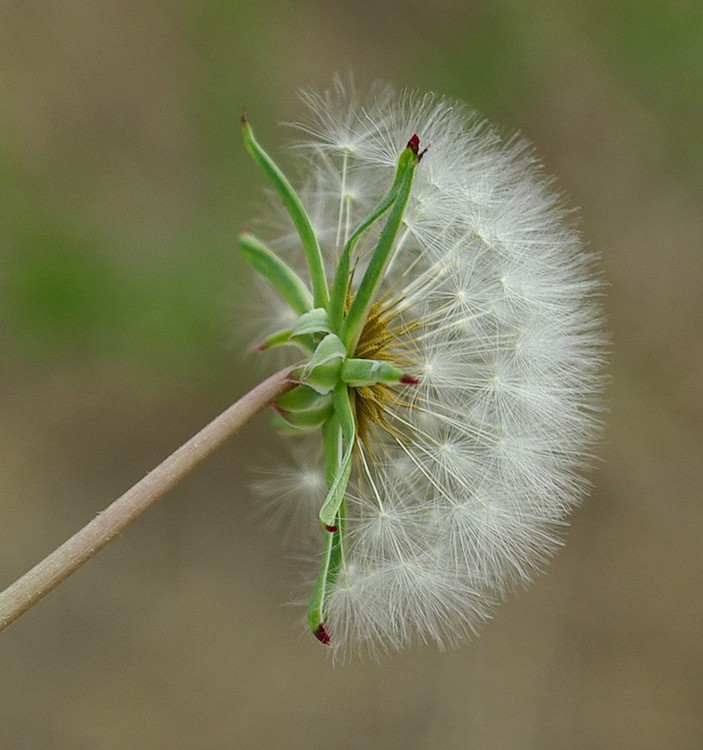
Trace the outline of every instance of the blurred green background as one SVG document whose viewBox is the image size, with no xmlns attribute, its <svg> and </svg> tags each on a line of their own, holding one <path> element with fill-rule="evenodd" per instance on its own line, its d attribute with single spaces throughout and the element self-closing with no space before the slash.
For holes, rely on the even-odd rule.
<svg viewBox="0 0 703 750">
<path fill-rule="evenodd" d="M 429 648 L 374 663 L 335 667 L 303 632 L 300 609 L 281 605 L 301 589 L 298 564 L 280 547 L 280 531 L 263 520 L 247 482 L 276 461 L 280 447 L 263 417 L 47 599 L 0 635 L 0 746 L 7 749 L 242 748 L 486 749 L 691 748 L 703 746 L 703 469 L 703 4 L 696 2 L 615 1 L 359 2 L 67 0 L 63 2 L 3 0 L 0 17 L 0 584 L 8 584 L 95 514 L 271 368 L 245 351 L 253 333 L 247 293 L 252 278 L 232 250 L 239 227 L 251 220 L 264 183 L 239 144 L 238 117 L 245 104 L 262 140 L 278 149 L 286 133 L 277 123 L 299 115 L 298 88 L 328 85 L 335 71 L 435 91 L 467 100 L 507 132 L 519 130 L 532 141 L 580 213 L 585 239 L 602 257 L 613 351 L 607 431 L 592 496 L 573 516 L 566 547 L 530 590 L 509 598 L 475 641 L 447 654 Z"/>
</svg>

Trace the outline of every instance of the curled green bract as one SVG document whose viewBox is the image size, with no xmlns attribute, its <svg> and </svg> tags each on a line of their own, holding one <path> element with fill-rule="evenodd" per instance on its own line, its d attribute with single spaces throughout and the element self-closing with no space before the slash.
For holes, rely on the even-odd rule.
<svg viewBox="0 0 703 750">
<path fill-rule="evenodd" d="M 257 348 L 261 350 L 285 344 L 296 344 L 306 357 L 291 371 L 291 377 L 298 385 L 278 401 L 275 408 L 278 425 L 285 431 L 300 432 L 321 429 L 325 454 L 327 493 L 318 515 L 325 535 L 321 567 L 309 602 L 308 619 L 312 632 L 324 643 L 329 642 L 325 627 L 327 591 L 336 580 L 344 545 L 345 495 L 351 472 L 359 427 L 353 392 L 357 388 L 389 387 L 416 381 L 405 376 L 399 363 L 366 357 L 357 352 L 395 246 L 412 186 L 414 172 L 419 160 L 417 135 L 413 137 L 399 155 L 394 178 L 385 195 L 366 217 L 350 234 L 340 254 L 330 288 L 324 268 L 322 249 L 304 205 L 283 173 L 255 138 L 247 117 L 242 117 L 242 128 L 245 146 L 272 184 L 288 213 L 299 236 L 309 275 L 310 286 L 284 261 L 258 239 L 245 232 L 239 237 L 238 246 L 243 258 L 267 280 L 294 314 L 294 321 L 290 328 L 275 333 Z M 352 255 L 359 240 L 378 235 L 360 280 L 355 284 Z M 366 234 L 385 216 L 385 222 L 376 234 Z"/>
<path fill-rule="evenodd" d="M 238 240 L 238 245 L 241 255 L 250 265 L 270 282 L 295 313 L 302 316 L 313 308 L 313 298 L 306 285 L 294 271 L 274 253 L 255 237 L 247 233 L 242 233 Z"/>
</svg>

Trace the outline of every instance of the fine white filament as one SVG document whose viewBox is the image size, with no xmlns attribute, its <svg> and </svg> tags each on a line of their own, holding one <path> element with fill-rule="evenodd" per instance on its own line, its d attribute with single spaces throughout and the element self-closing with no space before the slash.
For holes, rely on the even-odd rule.
<svg viewBox="0 0 703 750">
<path fill-rule="evenodd" d="M 330 279 L 344 241 L 389 188 L 400 151 L 415 132 L 427 151 L 417 169 L 410 199 L 378 300 L 399 332 L 397 347 L 410 374 L 420 382 L 382 404 L 384 419 L 360 433 L 347 499 L 341 569 L 329 597 L 327 627 L 331 647 L 340 657 L 358 649 L 372 654 L 430 640 L 447 647 L 468 636 L 509 588 L 527 582 L 556 549 L 566 515 L 588 489 L 579 472 L 588 464 L 599 426 L 597 396 L 600 386 L 603 344 L 597 298 L 601 284 L 592 274 L 593 255 L 583 252 L 580 238 L 529 146 L 519 139 L 504 140 L 462 103 L 377 85 L 364 98 L 338 79 L 329 92 L 303 94 L 308 116 L 296 126 L 303 139 L 295 145 L 305 178 L 298 189 L 326 254 Z M 293 264 L 302 265 L 297 236 L 287 227 L 270 243 Z M 358 244 L 354 261 L 357 279 L 375 243 L 373 230 Z M 301 465 L 299 486 L 320 489 L 309 468 Z"/>
</svg>

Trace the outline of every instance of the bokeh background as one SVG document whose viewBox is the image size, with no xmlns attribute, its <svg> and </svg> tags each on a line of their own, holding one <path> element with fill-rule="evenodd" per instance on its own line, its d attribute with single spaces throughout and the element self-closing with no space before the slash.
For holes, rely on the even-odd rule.
<svg viewBox="0 0 703 750">
<path fill-rule="evenodd" d="M 234 254 L 235 235 L 251 217 L 265 183 L 239 144 L 238 117 L 246 104 L 262 140 L 278 149 L 287 133 L 277 123 L 299 115 L 298 88 L 328 85 L 335 71 L 432 90 L 469 101 L 508 133 L 518 130 L 530 139 L 580 212 L 585 239 L 601 255 L 613 348 L 607 429 L 591 498 L 573 515 L 566 547 L 532 588 L 508 599 L 475 641 L 447 654 L 428 648 L 369 663 L 334 666 L 301 629 L 301 609 L 283 606 L 298 585 L 295 563 L 280 546 L 280 531 L 263 520 L 248 485 L 259 467 L 275 464 L 280 448 L 263 416 L 65 584 L 0 635 L 0 746 L 7 749 L 160 748 L 510 749 L 691 748 L 703 747 L 703 48 L 703 5 L 698 1 L 630 0 L 398 2 L 245 0 L 190 2 L 182 0 L 1 0 L 0 15 L 0 581 L 5 586 L 89 519 L 269 370 L 245 351 L 251 337 L 250 275 Z"/>
</svg>

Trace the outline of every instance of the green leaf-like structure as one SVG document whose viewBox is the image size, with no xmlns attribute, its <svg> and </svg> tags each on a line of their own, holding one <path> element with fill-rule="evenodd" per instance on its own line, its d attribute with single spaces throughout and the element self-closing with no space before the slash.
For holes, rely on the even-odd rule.
<svg viewBox="0 0 703 750">
<path fill-rule="evenodd" d="M 394 178 L 386 194 L 350 235 L 341 253 L 330 290 L 327 285 L 320 244 L 302 202 L 281 170 L 257 141 L 247 118 L 242 118 L 242 129 L 246 149 L 271 182 L 297 230 L 306 260 L 312 289 L 277 255 L 252 235 L 244 232 L 239 239 L 239 250 L 249 264 L 269 282 L 297 317 L 292 327 L 271 337 L 260 349 L 296 341 L 309 354 L 292 373 L 291 377 L 300 385 L 280 399 L 277 405 L 277 418 L 283 429 L 301 431 L 322 428 L 326 462 L 327 493 L 318 515 L 325 535 L 321 567 L 309 602 L 308 619 L 312 632 L 323 642 L 329 642 L 325 626 L 327 589 L 335 582 L 339 567 L 344 533 L 345 499 L 360 427 L 374 408 L 375 387 L 386 388 L 415 381 L 405 378 L 398 363 L 370 358 L 358 350 L 366 327 L 375 331 L 372 337 L 378 338 L 378 316 L 373 309 L 380 284 L 392 254 L 412 185 L 414 172 L 419 160 L 417 135 L 399 155 Z M 352 292 L 352 256 L 355 246 L 387 214 L 386 219 L 357 288 Z M 367 393 L 374 393 L 367 406 L 363 401 Z"/>
</svg>

